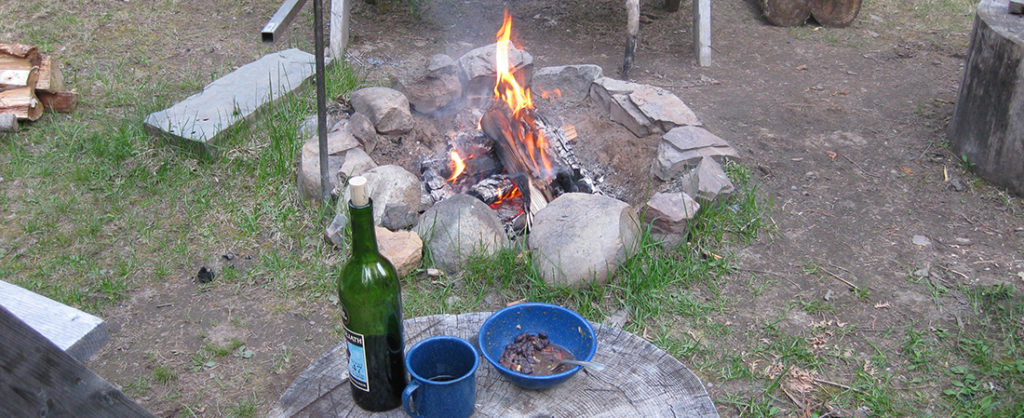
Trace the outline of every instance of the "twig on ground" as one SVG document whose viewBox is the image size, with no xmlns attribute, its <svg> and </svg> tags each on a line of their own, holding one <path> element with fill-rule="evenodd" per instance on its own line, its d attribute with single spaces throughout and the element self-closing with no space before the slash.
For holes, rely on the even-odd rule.
<svg viewBox="0 0 1024 418">
<path fill-rule="evenodd" d="M 838 280 L 844 283 L 854 290 L 858 292 L 860 291 L 859 287 L 849 281 L 834 273 L 819 266 L 818 268 L 822 271 L 833 277 Z"/>
<path fill-rule="evenodd" d="M 855 166 L 858 170 L 867 175 L 873 177 L 877 178 L 881 177 L 875 174 L 874 174 L 867 171 L 847 156 L 843 155 L 844 159 L 845 159 Z"/>
<path fill-rule="evenodd" d="M 838 387 L 843 389 L 857 392 L 861 394 L 861 391 L 846 385 L 814 377 L 812 378 L 816 383 L 825 384 Z"/>
<path fill-rule="evenodd" d="M 945 270 L 948 272 L 954 273 L 964 278 L 969 280 L 971 278 L 965 274 L 949 268 L 942 265 L 938 265 L 941 269 Z"/>
</svg>

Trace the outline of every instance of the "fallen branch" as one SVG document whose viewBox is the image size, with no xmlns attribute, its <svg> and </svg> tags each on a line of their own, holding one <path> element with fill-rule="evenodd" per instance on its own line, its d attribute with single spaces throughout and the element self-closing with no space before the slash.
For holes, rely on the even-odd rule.
<svg viewBox="0 0 1024 418">
<path fill-rule="evenodd" d="M 860 292 L 859 287 L 849 281 L 834 273 L 819 266 L 817 267 L 824 272 L 836 279 L 844 283 L 854 290 Z"/>
</svg>

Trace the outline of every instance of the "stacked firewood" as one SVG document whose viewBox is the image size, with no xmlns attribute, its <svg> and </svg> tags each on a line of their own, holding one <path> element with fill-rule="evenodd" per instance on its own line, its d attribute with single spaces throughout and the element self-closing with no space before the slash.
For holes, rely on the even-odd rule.
<svg viewBox="0 0 1024 418">
<path fill-rule="evenodd" d="M 59 63 L 50 56 L 40 54 L 36 47 L 20 44 L 10 44 L 0 43 L 0 131 L 17 131 L 17 120 L 37 120 L 45 109 L 65 113 L 73 111 L 77 102 L 77 92 L 66 90 L 59 67 Z"/>
</svg>

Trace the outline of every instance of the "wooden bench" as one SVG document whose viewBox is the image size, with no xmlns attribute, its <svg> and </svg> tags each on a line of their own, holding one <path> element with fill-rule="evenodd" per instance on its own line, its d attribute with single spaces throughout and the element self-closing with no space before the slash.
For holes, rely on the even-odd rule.
<svg viewBox="0 0 1024 418">
<path fill-rule="evenodd" d="M 55 301 L 15 285 L 0 280 L 0 305 L 61 349 L 80 362 L 88 361 L 110 339 L 105 321 L 93 315 Z"/>
</svg>

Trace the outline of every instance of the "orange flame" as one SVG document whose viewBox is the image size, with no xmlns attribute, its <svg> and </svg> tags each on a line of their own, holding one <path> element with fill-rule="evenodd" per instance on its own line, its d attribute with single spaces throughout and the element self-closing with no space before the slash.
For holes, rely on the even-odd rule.
<svg viewBox="0 0 1024 418">
<path fill-rule="evenodd" d="M 465 169 L 466 166 L 464 161 L 455 149 L 453 149 L 450 154 L 453 167 L 452 168 L 452 174 L 446 181 L 453 183 Z"/>
<path fill-rule="evenodd" d="M 532 127 L 537 126 L 527 109 L 533 109 L 529 88 L 522 88 L 511 71 L 509 55 L 512 21 L 507 9 L 504 13 L 504 22 L 497 34 L 496 53 L 496 65 L 497 73 L 495 89 L 495 96 L 506 103 L 512 111 L 513 118 L 521 121 Z M 553 177 L 551 161 L 544 151 L 547 147 L 545 137 L 536 129 L 525 129 L 523 141 L 533 165 L 544 179 Z M 507 138 L 510 142 L 513 138 Z"/>
<path fill-rule="evenodd" d="M 497 209 L 504 201 L 512 199 L 517 197 L 521 197 L 522 193 L 518 187 L 513 187 L 489 205 L 489 207 Z"/>
</svg>

